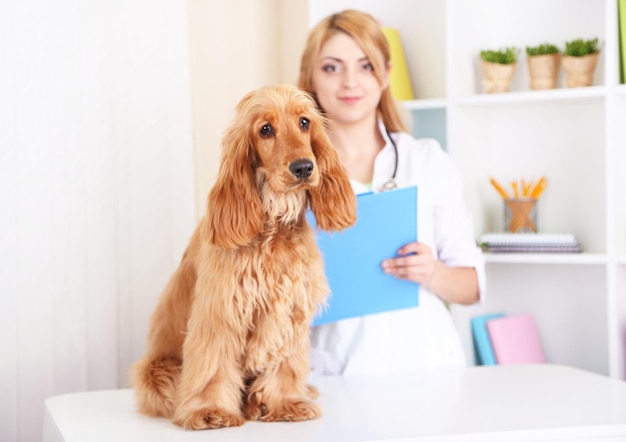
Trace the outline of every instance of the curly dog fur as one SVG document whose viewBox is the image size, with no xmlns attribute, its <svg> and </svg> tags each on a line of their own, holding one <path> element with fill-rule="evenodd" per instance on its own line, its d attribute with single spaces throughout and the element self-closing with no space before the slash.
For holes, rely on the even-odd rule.
<svg viewBox="0 0 626 442">
<path fill-rule="evenodd" d="M 313 228 L 306 223 L 305 211 L 310 207 L 321 230 L 339 231 L 353 225 L 356 220 L 356 200 L 344 169 L 325 132 L 325 120 L 309 95 L 290 85 L 260 88 L 246 95 L 237 106 L 234 121 L 224 136 L 219 176 L 208 197 L 207 213 L 194 232 L 180 264 L 165 289 L 151 319 L 146 356 L 133 365 L 131 376 L 140 412 L 153 416 L 165 417 L 187 429 L 206 429 L 241 425 L 247 420 L 276 421 L 297 421 L 317 418 L 321 412 L 314 400 L 317 395 L 315 388 L 306 384 L 308 374 L 309 326 L 318 308 L 325 304 L 329 291 L 324 272 L 322 257 L 316 245 Z"/>
</svg>

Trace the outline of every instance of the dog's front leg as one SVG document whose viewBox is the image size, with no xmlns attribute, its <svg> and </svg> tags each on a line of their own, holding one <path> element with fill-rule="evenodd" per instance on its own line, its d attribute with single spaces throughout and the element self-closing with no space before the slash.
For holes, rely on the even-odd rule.
<svg viewBox="0 0 626 442">
<path fill-rule="evenodd" d="M 242 425 L 245 421 L 241 411 L 241 393 L 243 389 L 240 364 L 236 350 L 238 343 L 233 341 L 238 338 L 223 332 L 224 320 L 216 315 L 206 320 L 207 309 L 197 308 L 191 314 L 188 333 L 183 346 L 183 364 L 173 422 L 187 429 L 207 429 Z"/>
<path fill-rule="evenodd" d="M 300 421 L 318 418 L 321 414 L 320 407 L 310 399 L 317 396 L 315 389 L 305 383 L 309 372 L 308 353 L 309 347 L 308 324 L 294 325 L 292 346 L 286 345 L 290 350 L 283 359 L 273 364 L 256 376 L 248 389 L 244 411 L 246 418 L 250 420 L 273 421 Z"/>
</svg>

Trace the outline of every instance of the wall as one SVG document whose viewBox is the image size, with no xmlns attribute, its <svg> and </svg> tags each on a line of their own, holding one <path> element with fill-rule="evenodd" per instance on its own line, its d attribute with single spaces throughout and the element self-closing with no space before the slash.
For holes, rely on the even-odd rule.
<svg viewBox="0 0 626 442">
<path fill-rule="evenodd" d="M 233 110 L 237 103 L 247 92 L 262 86 L 281 83 L 296 83 L 300 58 L 308 29 L 307 0 L 243 0 L 235 2 L 226 0 L 189 0 L 190 16 L 190 45 L 196 185 L 197 217 L 204 215 L 206 197 L 218 171 L 221 138 L 233 116 Z"/>
<path fill-rule="evenodd" d="M 149 318 L 160 293 L 179 260 L 199 216 L 219 161 L 219 140 L 231 118 L 234 105 L 249 89 L 280 82 L 294 82 L 300 43 L 307 28 L 300 1 L 262 0 L 113 0 L 106 2 L 24 0 L 3 4 L 0 29 L 0 187 L 0 441 L 40 441 L 45 397 L 79 391 L 127 387 L 128 368 L 144 351 Z"/>
</svg>

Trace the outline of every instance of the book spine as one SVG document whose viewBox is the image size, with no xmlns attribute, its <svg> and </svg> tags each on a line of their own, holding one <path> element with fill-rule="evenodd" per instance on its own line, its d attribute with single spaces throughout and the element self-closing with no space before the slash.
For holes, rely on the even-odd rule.
<svg viewBox="0 0 626 442">
<path fill-rule="evenodd" d="M 618 0 L 618 12 L 617 10 L 619 21 L 619 37 L 620 59 L 620 83 L 625 85 L 626 81 L 626 0 Z"/>
</svg>

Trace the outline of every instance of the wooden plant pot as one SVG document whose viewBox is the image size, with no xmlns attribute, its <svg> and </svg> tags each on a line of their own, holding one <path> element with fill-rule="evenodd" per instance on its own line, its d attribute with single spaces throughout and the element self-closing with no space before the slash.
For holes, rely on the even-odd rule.
<svg viewBox="0 0 626 442">
<path fill-rule="evenodd" d="M 575 87 L 588 86 L 592 85 L 599 52 L 580 57 L 570 56 L 562 56 L 562 64 L 566 79 L 566 87 Z"/>
<path fill-rule="evenodd" d="M 527 57 L 530 79 L 530 86 L 532 90 L 537 90 L 552 89 L 556 87 L 558 72 L 561 58 L 560 54 L 547 54 L 543 55 L 536 55 Z"/>
<path fill-rule="evenodd" d="M 485 86 L 487 93 L 494 93 L 507 92 L 510 90 L 510 86 L 516 67 L 516 63 L 508 64 L 503 64 L 488 62 L 481 60 L 481 65 L 483 76 L 483 83 Z"/>
</svg>

